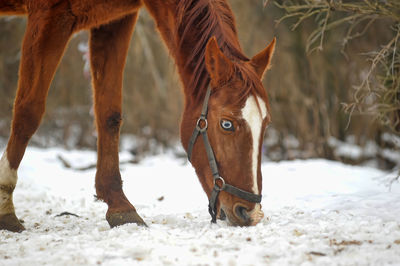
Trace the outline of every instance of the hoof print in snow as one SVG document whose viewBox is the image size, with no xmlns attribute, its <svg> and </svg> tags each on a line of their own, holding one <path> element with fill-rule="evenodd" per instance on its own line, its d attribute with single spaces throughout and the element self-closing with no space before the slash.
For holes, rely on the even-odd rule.
<svg viewBox="0 0 400 266">
<path fill-rule="evenodd" d="M 0 230 L 7 230 L 13 232 L 21 232 L 25 230 L 24 226 L 23 226 L 14 213 L 9 214 L 1 215 L 0 216 Z"/>
<path fill-rule="evenodd" d="M 136 211 L 129 211 L 131 212 L 117 213 L 110 213 L 112 214 L 107 213 L 106 218 L 111 228 L 122 225 L 132 223 L 134 223 L 138 225 L 147 227 L 147 225 L 143 220 L 137 213 Z"/>
</svg>

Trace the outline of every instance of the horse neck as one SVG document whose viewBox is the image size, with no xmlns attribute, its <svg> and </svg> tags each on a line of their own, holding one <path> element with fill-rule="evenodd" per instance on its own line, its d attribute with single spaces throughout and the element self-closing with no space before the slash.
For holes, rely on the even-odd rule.
<svg viewBox="0 0 400 266">
<path fill-rule="evenodd" d="M 186 107 L 193 104 L 201 104 L 205 94 L 209 81 L 209 75 L 205 68 L 204 55 L 207 42 L 212 36 L 217 37 L 219 45 L 226 55 L 232 59 L 244 60 L 248 59 L 243 54 L 241 50 L 237 35 L 236 27 L 232 11 L 225 0 L 145 0 L 144 2 L 147 8 L 156 21 L 157 26 L 171 54 L 175 60 L 184 89 Z M 207 12 L 201 12 L 200 7 L 206 8 Z M 197 11 L 193 6 L 200 8 Z"/>
</svg>

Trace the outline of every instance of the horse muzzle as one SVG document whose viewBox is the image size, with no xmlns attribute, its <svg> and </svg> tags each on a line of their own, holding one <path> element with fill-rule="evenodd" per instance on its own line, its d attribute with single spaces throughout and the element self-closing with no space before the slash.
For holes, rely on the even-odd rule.
<svg viewBox="0 0 400 266">
<path fill-rule="evenodd" d="M 227 207 L 223 205 L 220 211 L 220 217 L 226 216 L 230 224 L 234 226 L 253 226 L 257 224 L 263 219 L 264 215 L 263 211 L 261 209 L 261 205 L 259 204 L 255 204 L 255 207 L 251 210 L 249 212 L 248 207 L 240 203 L 237 203 L 233 205 L 232 209 Z"/>
</svg>

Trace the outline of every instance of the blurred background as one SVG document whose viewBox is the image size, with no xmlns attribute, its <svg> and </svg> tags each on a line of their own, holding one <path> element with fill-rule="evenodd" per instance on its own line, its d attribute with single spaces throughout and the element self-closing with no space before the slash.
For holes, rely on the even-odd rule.
<svg viewBox="0 0 400 266">
<path fill-rule="evenodd" d="M 272 122 L 265 137 L 263 153 L 265 159 L 274 161 L 313 158 L 325 158 L 353 164 L 367 164 L 386 169 L 392 169 L 400 166 L 400 77 L 400 4 L 398 0 L 353 0 L 345 1 L 331 0 L 297 1 L 229 0 L 236 17 L 240 41 L 247 57 L 251 57 L 262 49 L 276 36 L 277 46 L 272 69 L 267 73 L 264 83 L 269 95 L 272 115 Z M 133 36 L 125 70 L 123 108 L 122 145 L 135 155 L 140 156 L 157 153 L 179 145 L 179 124 L 183 103 L 179 79 L 174 64 L 156 31 L 154 23 L 144 8 L 141 13 Z M 45 118 L 30 144 L 42 147 L 62 146 L 68 149 L 96 149 L 96 134 L 93 119 L 91 86 L 88 62 L 87 32 L 80 32 L 71 40 L 50 89 Z M 13 101 L 16 92 L 20 51 L 26 20 L 20 17 L 0 17 L 0 130 L 1 146 L 5 146 L 9 135 Z M 176 150 L 177 155 L 183 156 L 182 150 Z"/>
</svg>

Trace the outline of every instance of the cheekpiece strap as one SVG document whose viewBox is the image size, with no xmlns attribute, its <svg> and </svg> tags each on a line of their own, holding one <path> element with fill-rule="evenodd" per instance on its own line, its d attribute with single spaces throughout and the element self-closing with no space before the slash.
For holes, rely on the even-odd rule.
<svg viewBox="0 0 400 266">
<path fill-rule="evenodd" d="M 193 153 L 193 148 L 198 136 L 199 136 L 200 132 L 204 132 L 206 131 L 208 126 L 207 122 L 208 104 L 211 92 L 211 87 L 209 86 L 206 92 L 205 98 L 202 106 L 200 118 L 198 120 L 195 128 L 190 139 L 189 138 L 188 150 L 187 152 L 188 160 L 191 161 L 192 151 Z M 201 128 L 200 122 L 204 121 L 205 125 L 204 124 Z"/>
</svg>

